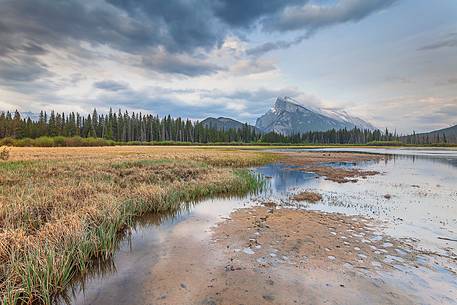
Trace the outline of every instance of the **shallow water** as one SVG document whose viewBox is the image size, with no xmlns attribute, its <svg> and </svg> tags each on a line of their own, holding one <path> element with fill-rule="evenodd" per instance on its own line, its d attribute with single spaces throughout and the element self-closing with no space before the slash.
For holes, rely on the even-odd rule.
<svg viewBox="0 0 457 305">
<path fill-rule="evenodd" d="M 306 187 L 323 192 L 324 200 L 320 203 L 308 207 L 317 210 L 369 216 L 386 222 L 386 233 L 399 238 L 409 238 L 417 240 L 421 248 L 443 254 L 445 249 L 457 253 L 457 242 L 447 240 L 442 238 L 457 239 L 457 151 L 441 150 L 413 150 L 383 149 L 382 153 L 389 153 L 385 160 L 362 163 L 355 167 L 379 172 L 383 174 L 369 177 L 356 183 L 337 184 L 321 179 L 308 183 Z M 339 149 L 333 151 L 365 151 L 362 149 Z M 391 195 L 390 200 L 383 197 L 387 194 Z M 369 152 L 375 152 L 375 149 L 365 149 Z M 349 166 L 338 164 L 334 166 Z"/>
<path fill-rule="evenodd" d="M 69 294 L 68 302 L 72 304 L 149 304 L 155 302 L 147 298 L 153 266 L 161 260 L 185 254 L 176 252 L 175 247 L 177 239 L 196 243 L 210 240 L 211 228 L 229 216 L 234 209 L 255 204 L 261 201 L 269 200 L 288 205 L 293 204 L 288 199 L 291 193 L 306 190 L 315 190 L 323 195 L 323 202 L 311 205 L 299 205 L 303 208 L 354 215 L 364 215 L 383 222 L 377 229 L 394 237 L 405 238 L 415 246 L 449 256 L 457 252 L 457 242 L 440 239 L 438 237 L 456 239 L 457 232 L 457 152 L 453 151 L 381 150 L 368 149 L 372 152 L 389 153 L 385 161 L 356 164 L 357 168 L 381 171 L 382 175 L 372 176 L 355 183 L 340 184 L 326 180 L 313 174 L 290 169 L 280 164 L 274 164 L 254 169 L 268 179 L 268 187 L 259 194 L 248 195 L 243 198 L 235 198 L 206 200 L 175 215 L 148 216 L 141 219 L 128 236 L 122 241 L 113 259 L 75 286 Z M 417 266 L 399 266 L 397 271 L 379 275 L 381 280 L 404 285 L 405 293 L 422 296 L 426 303 L 456 304 L 453 300 L 457 295 L 457 283 L 455 274 L 442 267 L 455 268 L 455 262 L 446 260 L 440 264 L 435 263 L 436 259 L 425 254 L 417 258 Z M 354 167 L 355 165 L 339 163 L 330 166 Z M 391 199 L 384 198 L 384 194 L 391 194 Z M 397 259 L 401 259 L 401 248 Z"/>
</svg>

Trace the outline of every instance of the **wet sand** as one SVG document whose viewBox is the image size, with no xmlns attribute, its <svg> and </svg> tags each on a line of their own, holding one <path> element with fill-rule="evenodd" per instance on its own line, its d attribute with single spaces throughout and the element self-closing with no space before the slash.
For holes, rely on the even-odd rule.
<svg viewBox="0 0 457 305">
<path fill-rule="evenodd" d="M 376 272 L 391 268 L 390 264 L 382 261 L 387 257 L 399 257 L 397 250 L 401 245 L 397 242 L 379 235 L 368 222 L 339 215 L 288 209 L 276 209 L 264 207 L 255 207 L 237 210 L 231 214 L 230 218 L 214 228 L 210 242 L 174 238 L 175 242 L 171 246 L 173 255 L 167 256 L 156 264 L 151 271 L 152 277 L 149 283 L 144 283 L 144 300 L 154 300 L 153 304 L 354 304 L 417 304 L 418 300 L 401 292 L 395 287 L 376 279 Z M 412 255 L 403 250 L 402 260 L 409 260 Z"/>
</svg>

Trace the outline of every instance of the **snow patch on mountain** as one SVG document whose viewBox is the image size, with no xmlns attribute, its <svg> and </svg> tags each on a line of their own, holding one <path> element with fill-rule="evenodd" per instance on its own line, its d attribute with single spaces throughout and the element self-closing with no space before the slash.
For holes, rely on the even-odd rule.
<svg viewBox="0 0 457 305">
<path fill-rule="evenodd" d="M 351 129 L 355 127 L 373 130 L 377 128 L 360 118 L 350 115 L 346 112 L 332 109 L 324 109 L 311 106 L 303 106 L 297 101 L 289 97 L 278 97 L 273 107 L 256 121 L 256 127 L 265 132 L 270 132 L 272 131 L 283 134 L 294 134 L 312 131 L 324 131 L 332 129 L 342 129 L 344 128 Z"/>
</svg>

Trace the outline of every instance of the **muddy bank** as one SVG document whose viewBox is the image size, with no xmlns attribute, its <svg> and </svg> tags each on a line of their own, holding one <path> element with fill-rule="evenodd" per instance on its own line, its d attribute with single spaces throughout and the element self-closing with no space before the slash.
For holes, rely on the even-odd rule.
<svg viewBox="0 0 457 305">
<path fill-rule="evenodd" d="M 287 164 L 296 166 L 309 165 L 315 165 L 321 163 L 329 163 L 340 162 L 358 164 L 356 163 L 376 160 L 380 160 L 384 159 L 384 155 L 374 154 L 359 153 L 331 152 L 313 152 L 307 151 L 306 153 L 300 152 L 292 152 L 283 152 L 277 153 L 284 157 L 280 161 Z"/>
<path fill-rule="evenodd" d="M 380 173 L 376 171 L 367 171 L 354 168 L 347 168 L 332 166 L 331 165 L 337 165 L 356 166 L 358 163 L 370 161 L 380 160 L 385 157 L 381 155 L 369 154 L 339 153 L 319 152 L 295 153 L 291 153 L 283 154 L 281 162 L 295 167 L 290 170 L 300 170 L 308 172 L 312 172 L 320 176 L 324 176 L 326 180 L 334 181 L 338 183 L 357 182 L 359 178 L 366 179 L 368 175 L 369 177 Z"/>
<path fill-rule="evenodd" d="M 296 201 L 305 201 L 313 203 L 317 202 L 321 200 L 322 200 L 322 196 L 318 193 L 309 191 L 305 191 L 291 196 L 290 199 Z"/>
<path fill-rule="evenodd" d="M 324 176 L 326 180 L 328 180 L 339 183 L 343 183 L 352 182 L 354 183 L 358 181 L 358 178 L 366 179 L 367 177 L 379 174 L 379 171 L 368 171 L 356 169 L 346 169 L 328 166 L 307 166 L 309 167 L 304 167 L 298 170 L 300 170 L 312 172 L 320 176 Z"/>
</svg>

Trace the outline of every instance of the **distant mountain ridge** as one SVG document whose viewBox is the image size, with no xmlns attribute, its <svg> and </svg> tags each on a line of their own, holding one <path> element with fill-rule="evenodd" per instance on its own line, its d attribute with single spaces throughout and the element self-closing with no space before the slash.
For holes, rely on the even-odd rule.
<svg viewBox="0 0 457 305">
<path fill-rule="evenodd" d="M 453 144 L 457 143 L 457 125 L 449 127 L 429 132 L 421 133 L 413 135 L 405 136 L 401 138 L 403 141 L 410 142 L 414 144 L 441 143 L 449 143 Z"/>
<path fill-rule="evenodd" d="M 20 114 L 22 118 L 29 118 L 33 121 L 37 121 L 39 118 L 40 113 L 39 115 L 39 113 L 29 112 L 21 112 Z"/>
<path fill-rule="evenodd" d="M 246 124 L 230 118 L 222 117 L 216 118 L 210 117 L 209 117 L 200 122 L 202 125 L 208 128 L 219 130 L 228 131 L 226 130 L 235 129 L 235 130 L 242 129 L 245 125 Z M 256 127 L 248 124 L 248 127 L 257 131 L 259 131 Z"/>
<path fill-rule="evenodd" d="M 352 116 L 344 111 L 329 110 L 312 107 L 306 107 L 301 105 L 296 101 L 289 97 L 278 97 L 273 107 L 266 113 L 256 120 L 256 127 L 263 132 L 274 132 L 287 135 L 309 132 L 310 131 L 325 131 L 333 129 L 352 129 L 355 127 L 372 130 L 376 129 L 373 125 L 357 117 Z"/>
</svg>

